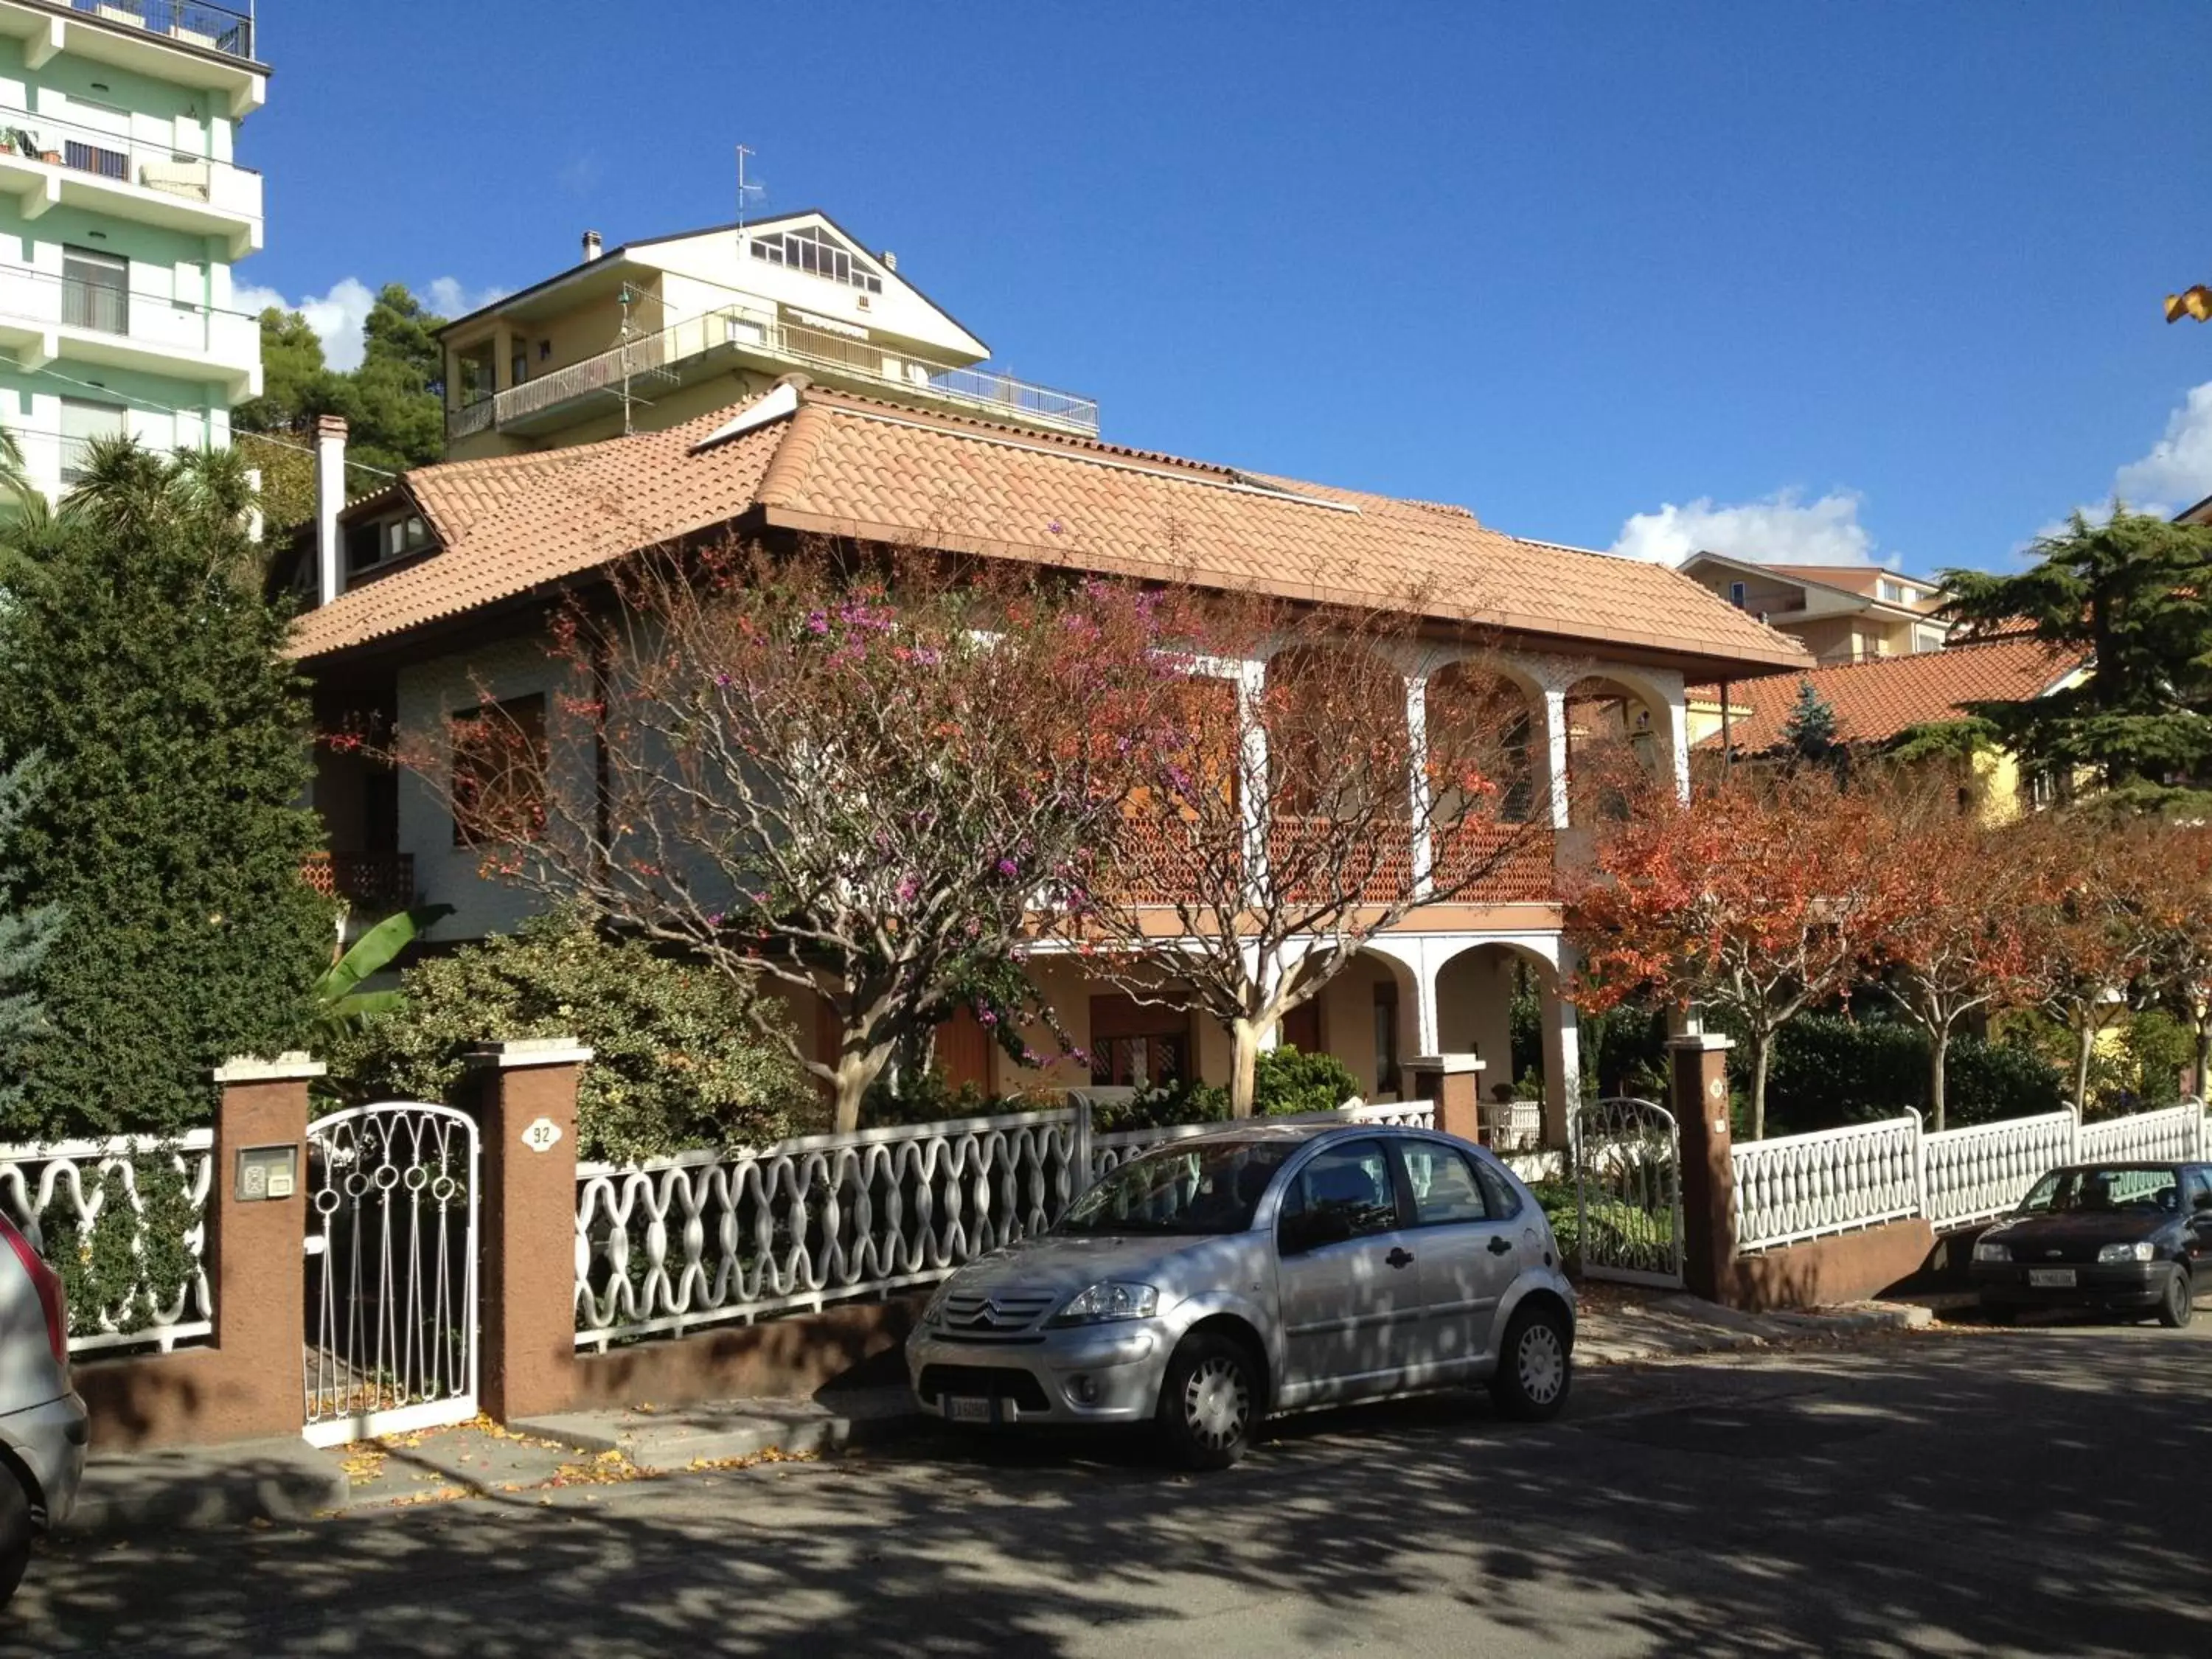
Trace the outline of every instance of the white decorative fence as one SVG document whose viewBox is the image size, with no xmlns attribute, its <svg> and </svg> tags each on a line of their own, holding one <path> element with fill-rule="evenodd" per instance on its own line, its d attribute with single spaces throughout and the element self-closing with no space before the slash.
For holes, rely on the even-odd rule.
<svg viewBox="0 0 2212 1659">
<path fill-rule="evenodd" d="M 691 1152 L 628 1166 L 580 1164 L 575 1237 L 577 1346 L 593 1348 L 905 1289 L 939 1279 L 979 1255 L 1048 1226 L 1092 1181 L 1147 1148 L 1231 1126 L 1219 1121 L 1092 1134 L 1088 1103 L 1068 1108 L 795 1139 L 759 1150 Z M 1338 1111 L 1264 1121 L 1428 1124 L 1431 1109 L 1424 1103 L 1349 1106 Z"/>
<path fill-rule="evenodd" d="M 0 1147 L 0 1204 L 19 1224 L 32 1224 L 70 1288 L 70 1351 L 82 1353 L 126 1346 L 153 1346 L 163 1351 L 205 1340 L 212 1333 L 213 1297 L 203 1264 L 205 1207 L 213 1172 L 213 1131 L 198 1128 L 171 1139 L 143 1136 Z M 175 1183 L 167 1198 L 142 1190 L 142 1169 L 161 1169 Z"/>
<path fill-rule="evenodd" d="M 1838 1129 L 1747 1142 L 1734 1147 L 1735 1234 L 1740 1249 L 1796 1242 L 1916 1215 L 1919 1212 L 1918 1154 L 1921 1135 L 1917 1113 L 1905 1117 Z"/>
<path fill-rule="evenodd" d="M 1734 1147 L 1735 1240 L 1740 1251 L 1765 1249 L 1907 1218 L 1923 1218 L 1939 1230 L 1989 1220 L 2014 1208 L 2040 1175 L 2057 1165 L 2098 1161 L 2192 1159 L 2207 1155 L 2203 1105 L 2193 1100 L 2178 1107 L 2083 1125 L 2070 1110 L 1924 1134 L 1918 1114 L 1836 1130 L 1744 1143 Z"/>
</svg>

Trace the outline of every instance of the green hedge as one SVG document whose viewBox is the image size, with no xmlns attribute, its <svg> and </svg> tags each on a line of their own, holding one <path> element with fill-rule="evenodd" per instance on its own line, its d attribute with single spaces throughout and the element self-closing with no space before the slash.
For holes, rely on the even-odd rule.
<svg viewBox="0 0 2212 1659">
<path fill-rule="evenodd" d="M 1928 1038 L 1918 1028 L 1887 1020 L 1853 1020 L 1839 1014 L 1801 1015 L 1779 1032 L 1771 1065 L 1767 1098 L 1767 1133 L 1771 1135 L 1807 1132 L 1898 1115 L 1905 1108 L 1928 1110 Z M 2065 1080 L 2058 1070 L 2027 1047 L 1958 1035 L 1951 1042 L 1947 1068 L 1947 1127 L 2057 1110 L 2064 1100 Z M 1731 1084 L 1747 1097 L 1750 1081 L 1747 1052 L 1741 1044 L 1730 1055 Z"/>
</svg>

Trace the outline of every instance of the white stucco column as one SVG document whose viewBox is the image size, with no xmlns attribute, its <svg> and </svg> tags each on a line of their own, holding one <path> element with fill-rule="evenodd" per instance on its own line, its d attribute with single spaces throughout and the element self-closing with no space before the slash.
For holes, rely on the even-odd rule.
<svg viewBox="0 0 2212 1659">
<path fill-rule="evenodd" d="M 1408 801 L 1412 836 L 1411 859 L 1413 890 L 1417 896 L 1426 897 L 1431 890 L 1433 851 L 1430 819 L 1431 786 L 1426 767 L 1426 675 L 1414 673 L 1405 676 L 1407 722 L 1409 741 Z M 1435 1052 L 1424 1046 L 1422 1054 Z"/>
<path fill-rule="evenodd" d="M 1540 995 L 1544 1055 L 1545 1095 L 1542 1139 L 1546 1147 L 1565 1147 L 1568 1143 L 1568 1128 L 1573 1114 L 1581 1103 L 1578 1012 L 1559 992 L 1555 984 L 1545 986 Z"/>
<path fill-rule="evenodd" d="M 1566 691 L 1565 686 L 1546 686 L 1542 696 L 1542 718 L 1545 736 L 1551 825 L 1556 831 L 1570 827 L 1569 780 L 1569 733 Z"/>
<path fill-rule="evenodd" d="M 1669 741 L 1677 796 L 1686 803 L 1690 794 L 1690 778 L 1688 728 L 1686 692 L 1680 688 L 1670 688 L 1667 708 L 1669 728 Z"/>
<path fill-rule="evenodd" d="M 1262 715 L 1267 665 L 1263 661 L 1246 660 L 1237 666 L 1237 715 L 1240 742 L 1238 787 L 1243 829 L 1246 890 L 1255 896 L 1264 889 L 1267 879 L 1269 810 L 1268 742 Z"/>
</svg>

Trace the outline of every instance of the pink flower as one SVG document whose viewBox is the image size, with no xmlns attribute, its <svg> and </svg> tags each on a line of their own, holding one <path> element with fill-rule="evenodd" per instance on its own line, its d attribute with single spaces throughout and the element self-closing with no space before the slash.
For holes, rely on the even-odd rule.
<svg viewBox="0 0 2212 1659">
<path fill-rule="evenodd" d="M 1012 878 L 1018 875 L 1019 870 L 1018 864 L 1011 858 L 1001 858 L 995 866 L 998 874 L 1004 878 Z"/>
</svg>

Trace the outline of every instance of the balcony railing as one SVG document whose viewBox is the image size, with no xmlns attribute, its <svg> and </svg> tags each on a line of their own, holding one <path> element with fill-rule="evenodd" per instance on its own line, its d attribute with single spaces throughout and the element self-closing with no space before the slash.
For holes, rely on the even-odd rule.
<svg viewBox="0 0 2212 1659">
<path fill-rule="evenodd" d="M 987 368 L 957 368 L 909 356 L 890 346 L 791 323 L 750 307 L 732 305 L 710 311 L 503 391 L 487 401 L 457 407 L 447 414 L 449 440 L 511 424 L 585 396 L 605 392 L 641 376 L 665 380 L 684 363 L 714 351 L 736 349 L 756 352 L 858 379 L 899 393 L 959 405 L 994 418 L 1018 420 L 1092 435 L 1098 430 L 1097 401 L 1018 380 Z"/>
<path fill-rule="evenodd" d="M 1540 825 L 1472 821 L 1436 834 L 1431 854 L 1431 889 L 1459 904 L 1545 903 L 1557 901 L 1553 832 Z M 1364 897 L 1372 903 L 1395 903 L 1409 893 L 1414 878 L 1411 835 L 1377 846 L 1370 854 L 1341 848 L 1341 830 L 1297 817 L 1278 816 L 1268 827 L 1269 856 L 1274 879 L 1289 883 L 1291 900 L 1304 902 L 1323 897 L 1322 886 L 1347 875 L 1364 875 Z M 1139 823 L 1129 854 L 1135 867 L 1133 897 L 1136 902 L 1167 904 L 1197 894 L 1205 860 L 1189 840 L 1152 823 Z M 1318 835 L 1326 840 L 1322 848 L 1301 848 L 1303 838 Z"/>
<path fill-rule="evenodd" d="M 0 337 L 23 327 L 62 327 L 113 338 L 118 344 L 140 348 L 149 359 L 182 356 L 216 362 L 244 376 L 259 359 L 259 323 L 250 314 L 122 288 L 80 276 L 0 263 Z M 102 347 L 103 361 L 126 362 L 133 354 Z M 145 366 L 161 373 L 161 366 L 150 361 Z"/>
<path fill-rule="evenodd" d="M 258 217 L 261 211 L 260 181 L 257 172 L 163 143 L 147 142 L 125 134 L 110 132 L 10 105 L 0 104 L 0 155 L 13 155 L 106 179 L 139 185 L 188 201 L 209 204 L 219 211 Z"/>
<path fill-rule="evenodd" d="M 190 45 L 249 61 L 254 61 L 255 25 L 251 0 L 245 9 L 211 3 L 207 0 L 70 0 L 71 9 L 103 21 L 139 28 Z"/>
<path fill-rule="evenodd" d="M 408 908 L 414 899 L 414 877 L 410 854 L 320 853 L 312 855 L 302 866 L 301 876 L 308 886 L 326 897 L 344 902 L 361 910 L 381 914 L 395 914 Z"/>
</svg>

